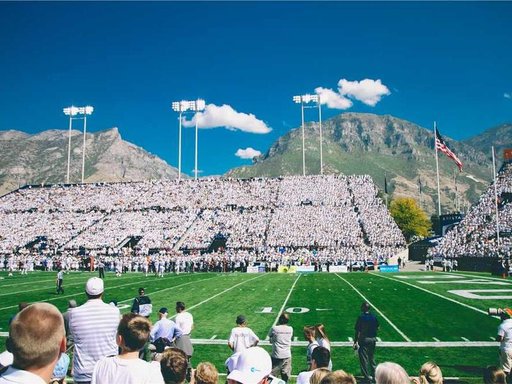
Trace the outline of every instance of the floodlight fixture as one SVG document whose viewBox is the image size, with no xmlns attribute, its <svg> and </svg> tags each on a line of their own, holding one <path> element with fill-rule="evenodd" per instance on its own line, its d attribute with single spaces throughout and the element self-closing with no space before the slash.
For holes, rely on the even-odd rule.
<svg viewBox="0 0 512 384">
<path fill-rule="evenodd" d="M 70 107 L 63 108 L 63 113 L 68 116 L 75 116 L 78 114 L 79 110 L 78 108 L 74 106 L 70 106 Z"/>
</svg>

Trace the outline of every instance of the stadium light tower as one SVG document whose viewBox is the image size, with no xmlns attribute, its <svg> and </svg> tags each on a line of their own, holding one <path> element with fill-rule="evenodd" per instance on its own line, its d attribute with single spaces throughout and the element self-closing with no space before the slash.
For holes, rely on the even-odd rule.
<svg viewBox="0 0 512 384">
<path fill-rule="evenodd" d="M 179 132 L 178 155 L 178 179 L 181 179 L 182 159 L 182 114 L 188 111 L 199 112 L 204 110 L 206 106 L 205 100 L 201 99 L 199 99 L 192 101 L 188 101 L 184 100 L 177 102 L 172 102 L 171 106 L 174 111 L 179 113 Z M 195 156 L 194 177 L 196 181 L 198 177 L 198 121 L 196 118 L 195 127 Z"/>
<path fill-rule="evenodd" d="M 82 184 L 84 183 L 85 165 L 85 155 L 86 137 L 87 115 L 91 115 L 95 109 L 91 106 L 86 106 L 84 107 L 77 108 L 79 109 L 79 113 L 83 115 L 84 124 L 83 127 L 83 131 L 84 135 L 83 138 L 83 144 L 82 163 L 82 175 L 81 180 Z"/>
<path fill-rule="evenodd" d="M 63 113 L 68 116 L 69 116 L 69 123 L 68 144 L 68 151 L 67 168 L 66 183 L 69 184 L 70 180 L 70 166 L 71 144 L 71 139 L 72 123 L 73 117 L 77 115 L 78 113 L 78 108 L 73 106 L 68 107 L 63 109 Z"/>
<path fill-rule="evenodd" d="M 307 175 L 306 174 L 305 157 L 305 131 L 304 112 L 304 108 L 308 108 L 304 105 L 312 102 L 316 102 L 318 106 L 319 113 L 320 129 L 320 170 L 323 175 L 323 164 L 322 141 L 321 118 L 321 111 L 320 100 L 318 95 L 305 94 L 305 95 L 294 96 L 293 101 L 298 104 L 301 103 L 301 110 L 302 132 L 302 154 L 303 176 Z"/>
</svg>

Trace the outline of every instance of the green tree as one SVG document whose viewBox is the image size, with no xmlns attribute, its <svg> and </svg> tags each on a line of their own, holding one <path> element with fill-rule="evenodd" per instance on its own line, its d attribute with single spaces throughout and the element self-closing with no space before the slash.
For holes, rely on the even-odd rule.
<svg viewBox="0 0 512 384">
<path fill-rule="evenodd" d="M 404 235 L 407 241 L 410 241 L 413 236 L 418 236 L 423 237 L 427 236 L 431 227 L 431 223 L 426 214 L 418 205 L 416 201 L 412 198 L 406 197 L 401 197 L 393 200 L 390 205 L 390 211 L 391 215 Z"/>
</svg>

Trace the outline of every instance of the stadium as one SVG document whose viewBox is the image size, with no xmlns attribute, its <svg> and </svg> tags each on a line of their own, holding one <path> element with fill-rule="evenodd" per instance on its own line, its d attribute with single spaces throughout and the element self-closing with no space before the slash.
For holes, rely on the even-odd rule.
<svg viewBox="0 0 512 384">
<path fill-rule="evenodd" d="M 104 301 L 114 301 L 123 313 L 129 312 L 138 287 L 143 286 L 154 307 L 172 307 L 175 301 L 185 301 L 195 320 L 193 336 L 194 354 L 192 362 L 211 361 L 224 373 L 224 361 L 229 355 L 227 340 L 236 316 L 244 314 L 265 348 L 269 348 L 267 333 L 282 312 L 289 313 L 293 330 L 293 376 L 307 369 L 305 358 L 306 342 L 301 334 L 304 326 L 322 323 L 330 336 L 333 364 L 359 375 L 358 360 L 353 351 L 354 324 L 361 302 L 368 301 L 380 320 L 376 360 L 395 361 L 412 373 L 422 361 L 435 360 L 446 376 L 477 383 L 485 366 L 495 364 L 498 343 L 494 341 L 499 320 L 487 314 L 488 307 L 505 308 L 512 292 L 509 280 L 484 272 L 450 271 L 406 272 L 425 268 L 412 262 L 398 273 L 397 257 L 407 258 L 405 239 L 390 215 L 370 177 L 330 175 L 247 180 L 211 179 L 130 183 L 27 186 L 3 196 L 0 201 L 0 257 L 3 303 L 0 316 L 2 324 L 7 324 L 20 302 L 46 301 L 65 312 L 70 298 L 85 303 L 84 286 L 89 277 L 96 276 L 99 263 L 106 265 Z M 509 238 L 503 238 L 499 249 L 488 221 L 495 187 L 491 186 L 457 227 L 445 236 L 427 257 L 441 255 L 462 259 L 466 257 L 496 259 L 495 255 L 509 255 Z M 510 166 L 505 165 L 497 177 L 499 195 L 509 192 L 512 185 Z M 63 295 L 55 294 L 55 272 L 65 270 Z M 507 231 L 509 204 L 501 204 L 502 232 Z M 157 321 L 157 314 L 153 313 L 150 320 Z"/>
</svg>

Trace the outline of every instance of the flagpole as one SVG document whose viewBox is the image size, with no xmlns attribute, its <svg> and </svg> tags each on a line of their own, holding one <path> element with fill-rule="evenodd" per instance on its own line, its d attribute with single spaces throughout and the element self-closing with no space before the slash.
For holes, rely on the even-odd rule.
<svg viewBox="0 0 512 384">
<path fill-rule="evenodd" d="M 500 243 L 499 224 L 498 204 L 497 183 L 496 173 L 495 158 L 495 150 L 493 145 L 492 147 L 492 151 L 493 171 L 494 188 L 495 196 L 495 204 L 496 224 L 496 232 L 497 244 L 499 247 Z"/>
<path fill-rule="evenodd" d="M 435 148 L 436 166 L 437 182 L 438 202 L 438 215 L 441 216 L 441 209 L 440 190 L 439 167 L 438 156 L 438 151 L 436 143 L 437 139 L 437 133 L 436 135 L 437 130 L 436 123 L 434 120 L 434 144 Z"/>
<path fill-rule="evenodd" d="M 423 205 L 422 192 L 422 187 L 421 180 L 419 177 L 418 181 L 419 185 L 419 194 L 420 204 L 420 208 L 423 209 Z"/>
</svg>

